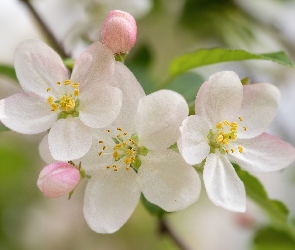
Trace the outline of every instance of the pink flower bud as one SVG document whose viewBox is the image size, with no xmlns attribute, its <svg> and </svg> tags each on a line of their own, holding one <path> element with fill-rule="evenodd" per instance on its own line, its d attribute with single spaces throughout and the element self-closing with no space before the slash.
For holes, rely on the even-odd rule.
<svg viewBox="0 0 295 250">
<path fill-rule="evenodd" d="M 133 46 L 136 40 L 137 27 L 135 19 L 128 13 L 123 11 L 118 10 L 114 10 L 109 13 L 103 24 L 102 29 L 102 42 L 115 54 L 123 53 L 127 53 Z"/>
<path fill-rule="evenodd" d="M 57 162 L 44 167 L 40 174 L 37 183 L 37 185 L 44 195 L 49 198 L 55 198 L 60 197 L 69 193 L 76 187 L 80 180 L 80 174 L 79 170 L 75 167 L 68 163 L 62 162 Z"/>
</svg>

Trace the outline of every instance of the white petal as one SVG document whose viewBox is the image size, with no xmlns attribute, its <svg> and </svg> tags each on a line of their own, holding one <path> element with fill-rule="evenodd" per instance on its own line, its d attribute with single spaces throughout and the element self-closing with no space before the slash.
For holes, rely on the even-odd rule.
<svg viewBox="0 0 295 250">
<path fill-rule="evenodd" d="M 139 138 L 139 143 L 149 149 L 162 149 L 167 148 L 177 141 L 179 134 L 179 127 L 184 119 L 188 116 L 188 106 L 185 100 L 182 96 L 175 92 L 170 90 L 160 90 L 142 98 L 139 102 L 136 119 L 136 125 L 137 131 Z"/>
<path fill-rule="evenodd" d="M 57 119 L 57 112 L 52 112 L 50 106 L 45 99 L 33 93 L 18 93 L 0 101 L 0 118 L 4 125 L 11 129 L 20 133 L 29 134 L 35 134 L 43 132 L 49 129 Z"/>
<path fill-rule="evenodd" d="M 247 130 L 245 132 L 241 126 L 238 134 L 239 138 L 252 138 L 260 134 L 266 130 L 271 122 L 274 118 L 276 114 L 278 108 L 278 104 L 280 97 L 280 93 L 278 89 L 274 86 L 270 84 L 266 83 L 259 83 L 255 84 L 243 86 L 243 99 L 239 116 L 243 117 L 243 121 L 241 122 L 242 126 L 246 126 Z"/>
<path fill-rule="evenodd" d="M 119 171 L 115 172 L 109 168 L 105 170 L 100 170 L 94 175 L 89 180 L 86 188 L 84 200 L 84 216 L 91 229 L 98 233 L 113 233 L 123 226 L 129 218 L 136 207 L 140 196 L 140 192 L 137 181 L 137 174 L 132 170 L 119 169 Z"/>
<path fill-rule="evenodd" d="M 56 162 L 56 160 L 54 160 L 51 154 L 49 149 L 48 138 L 48 134 L 46 134 L 41 141 L 39 145 L 39 152 L 41 157 L 46 163 L 50 164 Z"/>
<path fill-rule="evenodd" d="M 113 78 L 115 61 L 112 52 L 104 45 L 99 42 L 95 42 L 85 49 L 79 56 L 75 62 L 74 68 L 72 73 L 71 80 L 80 84 L 80 93 L 94 86 L 98 85 L 102 86 L 103 85 L 108 85 L 112 84 Z"/>
<path fill-rule="evenodd" d="M 93 132 L 93 142 L 91 147 L 87 154 L 78 160 L 82 162 L 82 168 L 86 170 L 88 174 L 90 174 L 99 169 L 106 169 L 107 166 L 112 166 L 110 165 L 114 164 L 113 151 L 114 146 L 116 145 L 112 138 L 110 134 L 106 132 L 106 129 L 94 129 Z M 107 148 L 103 149 L 104 145 Z M 102 152 L 101 156 L 99 153 Z"/>
<path fill-rule="evenodd" d="M 54 159 L 61 161 L 65 161 L 77 159 L 85 155 L 89 150 L 91 146 L 92 142 L 92 138 L 91 129 L 82 123 L 79 118 L 67 118 L 65 119 L 61 119 L 56 122 L 52 127 L 49 133 L 48 139 L 50 151 Z"/>
<path fill-rule="evenodd" d="M 181 156 L 177 153 L 167 149 L 155 152 L 153 151 L 148 153 L 147 157 L 142 157 L 142 164 L 139 169 L 138 173 L 142 191 L 145 197 L 151 202 L 159 206 L 169 212 L 178 211 L 186 208 L 194 203 L 199 197 L 201 186 L 199 177 L 195 169 L 191 166 L 185 163 Z"/>
<path fill-rule="evenodd" d="M 96 88 L 94 93 L 94 87 L 80 94 L 80 101 L 79 116 L 82 122 L 86 125 L 93 128 L 100 128 L 105 127 L 111 124 L 117 117 L 120 111 L 122 104 L 122 92 L 117 88 L 109 86 L 104 86 Z"/>
<path fill-rule="evenodd" d="M 230 160 L 236 163 L 247 170 L 259 173 L 266 172 L 270 172 L 280 170 L 286 167 L 292 163 L 295 159 L 295 151 L 294 147 L 275 136 L 266 133 L 262 133 L 262 134 L 254 138 L 248 139 L 238 140 L 233 144 L 236 148 L 239 145 L 243 146 L 243 151 L 244 152 L 240 153 L 236 150 L 234 154 L 229 153 Z"/>
<path fill-rule="evenodd" d="M 128 129 L 132 134 L 136 132 L 135 129 L 135 116 L 137 111 L 138 103 L 141 98 L 145 96 L 145 94 L 141 86 L 131 71 L 123 64 L 119 62 L 116 62 L 115 73 L 115 77 L 114 86 L 118 88 L 122 91 L 123 97 L 122 103 L 122 107 L 119 115 L 115 122 L 117 125 L 123 129 Z"/>
<path fill-rule="evenodd" d="M 240 109 L 241 101 L 242 103 L 243 90 L 241 82 L 237 74 L 233 72 L 229 71 L 223 71 L 210 76 L 209 81 L 205 82 L 201 87 L 198 93 L 196 98 L 195 109 L 195 113 L 204 119 L 209 124 L 213 127 L 219 122 L 225 120 L 231 121 L 233 117 L 237 117 L 238 112 Z"/>
<path fill-rule="evenodd" d="M 22 42 L 17 48 L 15 54 L 14 60 L 14 64 L 18 80 L 25 91 L 33 92 L 40 96 L 44 97 L 48 97 L 49 93 L 57 97 L 58 88 L 61 87 L 55 83 L 59 81 L 61 82 L 69 78 L 68 71 L 64 65 L 59 55 L 46 44 L 38 40 L 30 39 Z M 51 88 L 50 93 L 46 91 L 49 86 Z"/>
<path fill-rule="evenodd" d="M 199 116 L 194 115 L 186 118 L 183 122 L 180 128 L 180 135 L 177 144 L 180 152 L 187 163 L 193 165 L 201 163 L 208 155 L 210 151 L 210 146 L 209 146 L 207 137 L 210 129 L 207 123 L 202 120 Z"/>
<path fill-rule="evenodd" d="M 244 185 L 237 175 L 232 165 L 226 157 L 222 155 L 218 154 L 211 154 L 207 157 L 206 161 L 203 174 L 204 182 L 209 199 L 216 205 L 229 210 L 237 212 L 244 212 L 246 208 L 246 197 Z"/>
</svg>

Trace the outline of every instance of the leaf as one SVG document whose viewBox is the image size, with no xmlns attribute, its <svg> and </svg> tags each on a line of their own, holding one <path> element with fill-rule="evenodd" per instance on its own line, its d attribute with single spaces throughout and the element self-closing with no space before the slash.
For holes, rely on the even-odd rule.
<svg viewBox="0 0 295 250">
<path fill-rule="evenodd" d="M 0 75 L 3 75 L 13 79 L 14 80 L 18 81 L 17 80 L 17 78 L 15 70 L 13 66 L 2 64 L 0 64 Z"/>
<path fill-rule="evenodd" d="M 0 132 L 8 131 L 11 129 L 8 128 L 0 122 Z"/>
<path fill-rule="evenodd" d="M 192 72 L 187 72 L 183 74 L 178 76 L 172 80 L 169 84 L 167 84 L 165 88 L 176 91 L 184 97 L 188 103 L 191 103 L 195 101 L 197 93 L 199 89 L 204 81 L 204 79 L 199 75 Z"/>
<path fill-rule="evenodd" d="M 238 50 L 223 48 L 213 48 L 211 49 L 200 49 L 190 53 L 185 54 L 173 60 L 170 66 L 170 72 L 172 76 L 175 76 L 182 73 L 194 68 L 212 64 L 234 61 L 247 60 L 257 59 L 260 60 L 268 60 L 285 66 L 292 67 L 294 66 L 292 62 L 285 53 L 282 51 L 270 53 L 258 54 L 251 53 L 243 50 Z"/>
<path fill-rule="evenodd" d="M 141 199 L 142 203 L 147 210 L 147 211 L 156 216 L 159 218 L 162 218 L 167 212 L 158 206 L 150 202 L 145 198 L 143 194 L 141 194 Z"/>
<path fill-rule="evenodd" d="M 256 232 L 253 243 L 254 247 L 254 250 L 278 250 L 276 249 L 283 250 L 291 250 L 295 249 L 295 240 L 283 231 L 278 230 L 272 227 L 265 227 Z"/>
<path fill-rule="evenodd" d="M 233 164 L 236 172 L 239 177 L 243 182 L 245 187 L 247 196 L 251 199 L 258 205 L 266 212 L 276 228 L 287 233 L 295 240 L 295 227 L 287 221 L 288 219 L 289 211 L 285 205 L 281 202 L 277 200 L 273 200 L 269 198 L 263 186 L 258 179 L 250 174 L 246 171 L 241 169 L 237 164 Z"/>
</svg>

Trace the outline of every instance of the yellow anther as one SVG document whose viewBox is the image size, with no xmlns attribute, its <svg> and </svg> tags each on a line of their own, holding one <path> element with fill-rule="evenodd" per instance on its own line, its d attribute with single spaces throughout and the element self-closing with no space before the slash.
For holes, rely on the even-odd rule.
<svg viewBox="0 0 295 250">
<path fill-rule="evenodd" d="M 228 154 L 229 151 L 227 150 L 224 151 Z"/>
<path fill-rule="evenodd" d="M 115 167 L 113 171 L 117 172 L 119 170 L 116 168 Z"/>
<path fill-rule="evenodd" d="M 231 126 L 230 131 L 237 131 L 238 128 L 236 127 L 232 127 Z"/>
<path fill-rule="evenodd" d="M 218 143 L 222 142 L 224 138 L 223 135 L 220 134 L 216 139 L 216 140 Z"/>
<path fill-rule="evenodd" d="M 127 132 L 122 133 L 126 136 L 127 134 Z"/>
<path fill-rule="evenodd" d="M 224 126 L 225 125 L 221 122 L 219 122 L 216 126 L 217 129 L 222 129 Z"/>
<path fill-rule="evenodd" d="M 120 138 L 121 136 L 121 134 L 118 134 L 117 137 Z"/>
<path fill-rule="evenodd" d="M 100 139 L 99 143 L 103 143 L 102 139 L 101 141 Z"/>
<path fill-rule="evenodd" d="M 243 152 L 243 148 L 240 144 L 238 147 L 238 150 L 241 154 Z"/>
<path fill-rule="evenodd" d="M 108 128 L 108 130 L 105 131 L 109 133 L 111 132 Z"/>
<path fill-rule="evenodd" d="M 239 116 L 240 117 L 238 117 L 240 121 L 243 121 L 243 118 Z"/>
<path fill-rule="evenodd" d="M 133 154 L 134 156 L 134 152 L 133 149 L 129 149 L 128 151 L 128 155 L 132 156 Z"/>
<path fill-rule="evenodd" d="M 109 166 L 105 167 L 108 169 L 111 167 Z"/>
<path fill-rule="evenodd" d="M 71 85 L 73 88 L 78 88 L 79 87 L 79 83 L 76 82 Z"/>
<path fill-rule="evenodd" d="M 102 146 L 104 147 L 101 149 L 105 150 L 106 148 L 106 146 Z"/>
<path fill-rule="evenodd" d="M 119 131 L 123 131 L 121 130 L 123 129 L 118 127 L 117 130 Z"/>
<path fill-rule="evenodd" d="M 234 153 L 234 149 L 231 149 L 231 152 Z"/>
<path fill-rule="evenodd" d="M 125 164 L 128 165 L 131 163 L 131 158 L 125 158 L 124 161 Z"/>
<path fill-rule="evenodd" d="M 65 80 L 64 83 L 64 85 L 68 85 L 72 82 L 69 80 Z"/>
<path fill-rule="evenodd" d="M 246 131 L 247 131 L 247 130 L 246 126 L 243 126 L 243 130 Z"/>
<path fill-rule="evenodd" d="M 75 89 L 74 92 L 74 96 L 79 96 L 79 89 Z"/>
<path fill-rule="evenodd" d="M 50 90 L 50 88 L 46 88 L 48 89 L 45 91 L 49 92 Z"/>
<path fill-rule="evenodd" d="M 51 106 L 51 111 L 56 111 L 58 106 L 54 103 L 53 103 L 49 106 Z"/>
<path fill-rule="evenodd" d="M 102 151 L 98 153 L 98 156 L 101 156 L 102 155 Z"/>
<path fill-rule="evenodd" d="M 231 135 L 231 140 L 233 140 L 233 141 L 237 139 L 237 138 L 236 134 L 232 134 L 234 135 Z"/>
<path fill-rule="evenodd" d="M 124 141 L 122 143 L 123 148 L 124 147 L 128 144 Z"/>
<path fill-rule="evenodd" d="M 47 99 L 47 101 L 50 105 L 54 100 L 55 99 L 51 96 L 50 95 Z"/>
<path fill-rule="evenodd" d="M 223 121 L 224 125 L 229 126 L 231 124 L 226 120 Z"/>
<path fill-rule="evenodd" d="M 240 125 L 238 123 L 234 122 L 233 122 L 229 125 L 232 127 L 238 127 Z"/>
<path fill-rule="evenodd" d="M 62 83 L 60 82 L 55 83 L 59 85 Z"/>
<path fill-rule="evenodd" d="M 126 168 L 127 171 L 131 169 L 130 168 L 129 166 L 127 167 Z"/>
<path fill-rule="evenodd" d="M 114 157 L 117 161 L 118 159 L 119 155 L 117 151 L 114 151 L 113 154 L 113 159 Z"/>
</svg>

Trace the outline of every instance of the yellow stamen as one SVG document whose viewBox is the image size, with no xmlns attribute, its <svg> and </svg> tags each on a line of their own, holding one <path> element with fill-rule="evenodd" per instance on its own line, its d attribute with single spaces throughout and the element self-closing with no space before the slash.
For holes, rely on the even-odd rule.
<svg viewBox="0 0 295 250">
<path fill-rule="evenodd" d="M 55 83 L 59 85 L 62 83 L 60 82 Z"/>
<path fill-rule="evenodd" d="M 122 131 L 122 128 L 117 128 L 118 131 Z"/>
<path fill-rule="evenodd" d="M 224 126 L 225 125 L 221 122 L 219 122 L 216 126 L 217 129 L 222 129 Z"/>
<path fill-rule="evenodd" d="M 243 130 L 246 131 L 247 131 L 247 130 L 246 126 L 243 126 Z"/>
<path fill-rule="evenodd" d="M 226 120 L 223 121 L 224 125 L 229 126 L 231 124 Z"/>
<path fill-rule="evenodd" d="M 122 133 L 126 136 L 127 134 L 127 132 Z"/>
<path fill-rule="evenodd" d="M 103 146 L 103 150 L 107 149 L 106 148 L 106 146 Z"/>
<path fill-rule="evenodd" d="M 238 117 L 240 121 L 243 121 L 243 118 L 239 116 L 240 117 Z"/>
<path fill-rule="evenodd" d="M 49 96 L 47 100 L 48 103 L 51 104 L 52 104 L 52 103 L 54 100 L 55 99 L 51 96 Z"/>
<path fill-rule="evenodd" d="M 118 134 L 117 137 L 120 138 L 121 136 L 121 134 Z"/>
<path fill-rule="evenodd" d="M 109 166 L 105 167 L 108 169 L 111 167 Z"/>
<path fill-rule="evenodd" d="M 234 149 L 231 149 L 231 152 L 234 153 Z"/>
<path fill-rule="evenodd" d="M 74 96 L 79 96 L 79 89 L 75 89 L 74 92 Z"/>
<path fill-rule="evenodd" d="M 102 151 L 98 153 L 98 156 L 101 156 L 102 155 Z"/>
<path fill-rule="evenodd" d="M 113 159 L 114 157 L 117 161 L 119 156 L 118 152 L 119 151 L 114 151 L 113 154 Z"/>
<path fill-rule="evenodd" d="M 49 92 L 50 90 L 50 88 L 46 88 L 48 89 L 45 91 Z"/>
<path fill-rule="evenodd" d="M 79 87 L 79 83 L 76 82 L 71 85 L 73 88 L 78 88 Z"/>
<path fill-rule="evenodd" d="M 65 80 L 64 83 L 64 85 L 68 85 L 72 82 L 69 80 Z"/>
<path fill-rule="evenodd" d="M 221 142 L 222 142 L 224 138 L 223 135 L 220 134 L 216 139 L 216 141 L 220 143 Z"/>
<path fill-rule="evenodd" d="M 105 131 L 109 133 L 111 132 L 108 128 L 108 130 Z"/>
<path fill-rule="evenodd" d="M 241 154 L 243 152 L 243 148 L 240 144 L 238 147 L 238 150 Z"/>
<path fill-rule="evenodd" d="M 99 143 L 103 143 L 102 139 L 101 141 L 100 139 Z"/>
<path fill-rule="evenodd" d="M 126 168 L 127 171 L 131 169 L 130 168 L 129 166 L 127 167 Z"/>
<path fill-rule="evenodd" d="M 49 106 L 51 106 L 51 111 L 56 111 L 58 106 L 54 103 L 53 103 Z"/>
<path fill-rule="evenodd" d="M 229 151 L 227 150 L 224 151 L 228 154 Z"/>
<path fill-rule="evenodd" d="M 240 125 L 238 123 L 234 122 L 233 122 L 229 125 L 232 127 L 238 127 Z"/>
</svg>

